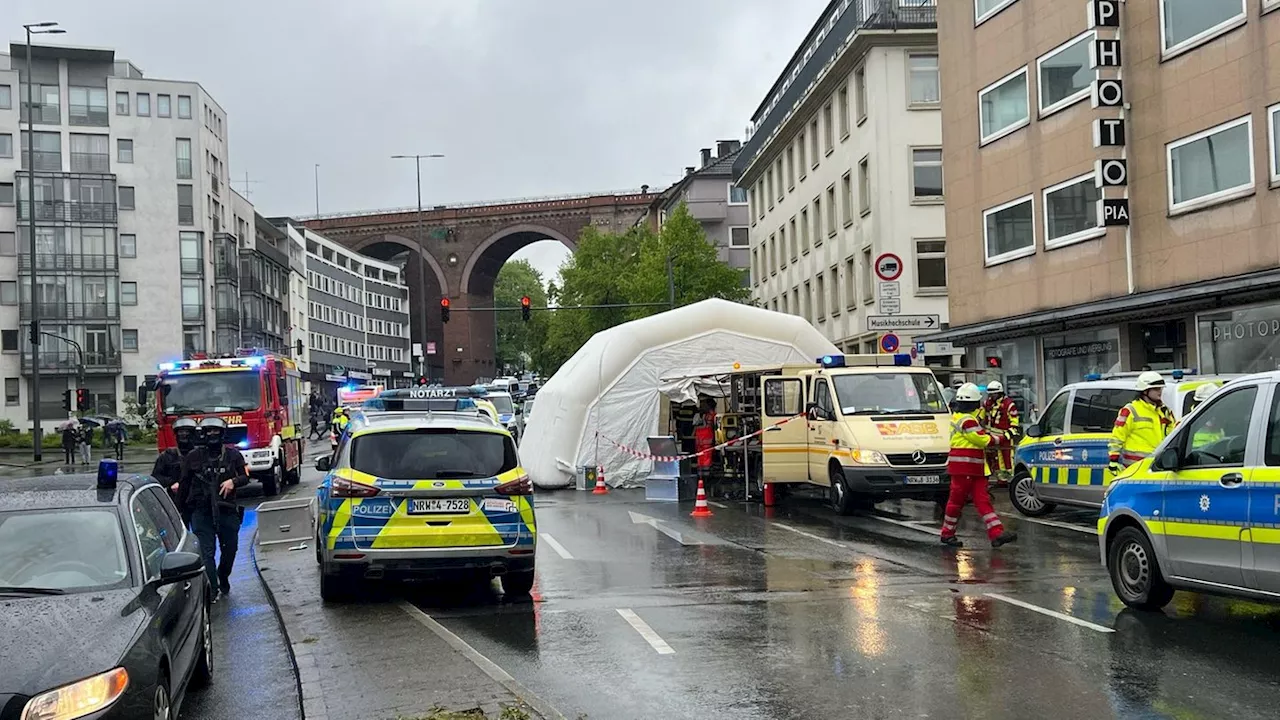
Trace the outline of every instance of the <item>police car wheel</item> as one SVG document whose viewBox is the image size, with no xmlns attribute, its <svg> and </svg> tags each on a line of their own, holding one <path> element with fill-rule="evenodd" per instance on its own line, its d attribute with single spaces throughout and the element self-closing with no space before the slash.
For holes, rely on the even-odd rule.
<svg viewBox="0 0 1280 720">
<path fill-rule="evenodd" d="M 521 597 L 529 594 L 533 584 L 535 575 L 534 571 L 526 571 L 522 572 L 513 572 L 503 574 L 500 579 L 504 595 L 509 598 L 517 597 Z"/>
<path fill-rule="evenodd" d="M 337 572 L 328 572 L 322 563 L 320 576 L 320 595 L 323 602 L 341 602 L 349 597 L 349 591 L 348 584 L 356 581 L 353 577 Z"/>
<path fill-rule="evenodd" d="M 1152 546 L 1143 532 L 1134 527 L 1125 527 L 1118 531 L 1108 547 L 1108 571 L 1115 591 L 1120 599 L 1128 606 L 1142 610 L 1158 611 L 1170 602 L 1175 591 L 1164 579 L 1160 572 Z"/>
<path fill-rule="evenodd" d="M 1024 472 L 1017 475 L 1009 485 L 1008 491 L 1011 503 L 1021 514 L 1030 517 L 1041 517 L 1051 512 L 1057 507 L 1053 504 L 1042 501 L 1034 494 L 1034 479 Z"/>
</svg>

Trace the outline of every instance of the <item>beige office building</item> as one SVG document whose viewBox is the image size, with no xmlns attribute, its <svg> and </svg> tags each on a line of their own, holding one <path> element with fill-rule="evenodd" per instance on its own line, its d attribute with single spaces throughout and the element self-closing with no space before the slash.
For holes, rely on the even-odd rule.
<svg viewBox="0 0 1280 720">
<path fill-rule="evenodd" d="M 1096 372 L 1195 366 L 1203 372 L 1250 372 L 1280 368 L 1280 158 L 1275 133 L 1280 114 L 1280 13 L 1278 0 L 956 0 L 938 4 L 944 155 L 950 328 L 931 338 L 969 347 L 971 364 L 998 355 L 1005 379 L 1039 406 L 1061 386 Z"/>
</svg>

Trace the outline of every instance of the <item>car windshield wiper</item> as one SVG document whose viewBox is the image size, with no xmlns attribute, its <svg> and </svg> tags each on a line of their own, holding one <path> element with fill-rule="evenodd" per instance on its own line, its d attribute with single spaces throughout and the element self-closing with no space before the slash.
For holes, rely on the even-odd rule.
<svg viewBox="0 0 1280 720">
<path fill-rule="evenodd" d="M 57 588 L 29 587 L 14 586 L 0 586 L 0 594 L 19 595 L 60 595 L 67 594 L 65 590 Z"/>
</svg>

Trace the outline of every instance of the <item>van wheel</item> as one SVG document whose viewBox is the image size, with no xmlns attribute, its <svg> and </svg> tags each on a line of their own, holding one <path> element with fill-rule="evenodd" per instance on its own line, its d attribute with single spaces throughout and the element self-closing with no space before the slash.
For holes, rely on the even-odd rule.
<svg viewBox="0 0 1280 720">
<path fill-rule="evenodd" d="M 852 496 L 848 491 L 843 474 L 839 469 L 832 467 L 829 471 L 829 479 L 830 483 L 829 496 L 830 505 L 834 511 L 841 515 L 851 515 L 855 507 Z"/>
<path fill-rule="evenodd" d="M 1009 485 L 1008 491 L 1011 503 L 1019 513 L 1029 517 L 1041 517 L 1053 511 L 1057 507 L 1052 503 L 1048 503 L 1041 500 L 1035 495 L 1034 486 L 1034 479 L 1024 471 L 1020 471 Z"/>
<path fill-rule="evenodd" d="M 272 497 L 278 494 L 282 479 L 281 465 L 277 461 L 272 467 L 269 472 L 261 477 L 261 482 L 264 496 Z"/>
<path fill-rule="evenodd" d="M 1153 549 L 1145 534 L 1135 527 L 1125 527 L 1118 531 L 1108 546 L 1107 567 L 1115 592 L 1127 606 L 1146 611 L 1158 611 L 1170 602 L 1174 594 L 1174 588 L 1165 581 L 1159 569 Z"/>
</svg>

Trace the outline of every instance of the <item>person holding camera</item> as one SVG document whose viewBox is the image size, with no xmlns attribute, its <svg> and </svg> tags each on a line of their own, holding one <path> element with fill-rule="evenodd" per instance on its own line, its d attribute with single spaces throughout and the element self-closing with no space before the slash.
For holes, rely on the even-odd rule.
<svg viewBox="0 0 1280 720">
<path fill-rule="evenodd" d="M 179 494 L 183 502 L 181 506 L 190 516 L 192 528 L 199 541 L 207 575 L 214 600 L 230 591 L 229 579 L 238 549 L 238 536 L 243 518 L 243 509 L 236 504 L 236 491 L 249 483 L 245 460 L 237 448 L 225 446 L 226 424 L 221 418 L 209 417 L 199 423 L 201 441 L 183 459 Z"/>
</svg>

